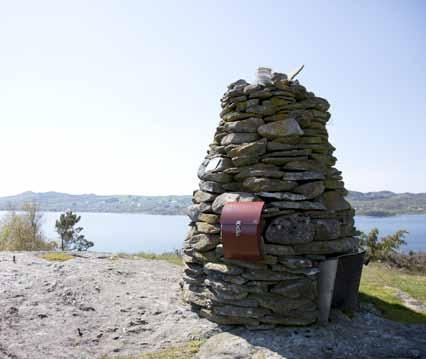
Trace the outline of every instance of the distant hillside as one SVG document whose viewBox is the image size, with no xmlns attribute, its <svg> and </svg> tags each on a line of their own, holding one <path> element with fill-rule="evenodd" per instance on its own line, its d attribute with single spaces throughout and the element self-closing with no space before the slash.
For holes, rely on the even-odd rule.
<svg viewBox="0 0 426 359">
<path fill-rule="evenodd" d="M 74 195 L 55 192 L 38 193 L 32 192 L 25 192 L 16 196 L 0 197 L 0 210 L 18 209 L 26 202 L 37 202 L 43 211 L 63 211 L 67 209 L 83 212 L 141 213 L 152 214 L 177 215 L 185 214 L 185 210 L 191 203 L 191 196 L 187 195 L 153 196 L 119 195 L 101 196 L 93 194 Z M 355 209 L 358 215 L 379 216 L 389 216 L 399 214 L 426 214 L 426 193 L 415 194 L 411 193 L 395 193 L 388 191 L 370 192 L 366 193 L 350 191 L 347 198 Z"/>
<path fill-rule="evenodd" d="M 0 197 L 0 210 L 14 209 L 18 209 L 26 202 L 34 202 L 38 203 L 43 211 L 63 211 L 69 209 L 82 212 L 107 212 L 118 213 L 122 212 L 133 213 L 162 214 L 169 215 L 184 214 L 185 208 L 191 204 L 191 196 L 147 196 L 125 195 L 118 195 L 102 196 L 93 194 L 73 195 L 64 193 L 52 192 L 39 193 L 31 192 L 25 192 L 16 196 Z"/>
<path fill-rule="evenodd" d="M 356 210 L 356 214 L 360 215 L 379 216 L 388 216 L 400 214 L 426 214 L 426 193 L 395 193 L 388 191 L 370 192 L 366 193 L 350 191 L 347 198 L 352 205 Z"/>
</svg>

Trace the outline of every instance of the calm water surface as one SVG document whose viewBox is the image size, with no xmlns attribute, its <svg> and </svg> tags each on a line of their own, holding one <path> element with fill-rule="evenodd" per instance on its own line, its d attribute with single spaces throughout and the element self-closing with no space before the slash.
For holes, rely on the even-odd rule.
<svg viewBox="0 0 426 359">
<path fill-rule="evenodd" d="M 188 218 L 184 216 L 174 216 L 116 213 L 80 213 L 82 217 L 80 223 L 84 228 L 84 235 L 96 244 L 91 250 L 111 252 L 135 252 L 142 251 L 159 253 L 180 248 L 187 231 Z M 394 233 L 397 229 L 404 229 L 410 232 L 406 239 L 407 243 L 403 250 L 426 251 L 426 215 L 402 215 L 400 216 L 382 218 L 361 216 L 356 216 L 356 225 L 359 230 L 366 232 L 377 226 L 382 236 Z M 50 212 L 45 212 L 43 227 L 46 236 L 50 239 L 57 239 L 57 235 L 54 229 L 54 224 L 60 213 Z M 6 213 L 0 211 L 0 218 Z"/>
</svg>

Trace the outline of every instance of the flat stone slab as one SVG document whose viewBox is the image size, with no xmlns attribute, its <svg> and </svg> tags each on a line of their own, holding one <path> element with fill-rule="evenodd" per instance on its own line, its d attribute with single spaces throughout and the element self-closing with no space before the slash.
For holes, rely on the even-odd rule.
<svg viewBox="0 0 426 359">
<path fill-rule="evenodd" d="M 317 202 L 303 201 L 298 202 L 284 201 L 275 201 L 270 203 L 271 206 L 283 209 L 287 209 L 308 210 L 326 210 L 325 206 L 321 203 Z"/>
</svg>

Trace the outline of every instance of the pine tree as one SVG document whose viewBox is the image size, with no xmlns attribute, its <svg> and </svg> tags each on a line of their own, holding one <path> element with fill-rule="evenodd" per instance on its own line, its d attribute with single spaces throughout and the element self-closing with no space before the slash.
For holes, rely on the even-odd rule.
<svg viewBox="0 0 426 359">
<path fill-rule="evenodd" d="M 94 243 L 87 240 L 81 232 L 83 231 L 83 227 L 75 227 L 82 217 L 74 213 L 70 210 L 69 210 L 62 214 L 61 214 L 55 225 L 57 233 L 58 233 L 61 239 L 61 250 L 70 250 L 85 251 L 94 245 Z"/>
</svg>

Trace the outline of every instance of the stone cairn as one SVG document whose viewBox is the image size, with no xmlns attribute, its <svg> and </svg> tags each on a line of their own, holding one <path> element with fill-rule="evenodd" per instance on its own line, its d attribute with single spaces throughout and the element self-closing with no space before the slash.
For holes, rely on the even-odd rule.
<svg viewBox="0 0 426 359">
<path fill-rule="evenodd" d="M 359 247 L 353 217 L 355 212 L 344 198 L 346 192 L 340 171 L 335 168 L 336 158 L 332 155 L 335 148 L 329 143 L 326 124 L 330 117 L 328 102 L 309 91 L 297 81 L 281 73 L 271 73 L 269 81 L 252 84 L 239 80 L 231 84 L 221 100 L 222 109 L 220 122 L 206 156 L 198 171 L 199 187 L 193 194 L 193 204 L 187 211 L 192 222 L 183 247 L 184 272 L 181 284 L 184 298 L 201 316 L 221 324 L 241 324 L 251 327 L 278 325 L 307 325 L 316 322 L 318 317 L 318 283 L 319 263 L 328 256 L 353 252 Z M 220 235 L 220 214 L 225 202 L 258 201 L 266 202 L 262 213 L 263 229 L 263 260 L 251 262 L 224 258 Z"/>
</svg>

